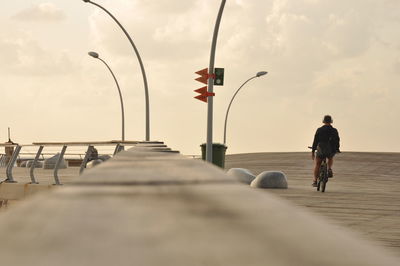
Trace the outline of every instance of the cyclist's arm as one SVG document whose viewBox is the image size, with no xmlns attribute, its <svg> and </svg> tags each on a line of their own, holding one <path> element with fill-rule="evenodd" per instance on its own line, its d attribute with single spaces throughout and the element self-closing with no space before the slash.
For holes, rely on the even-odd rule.
<svg viewBox="0 0 400 266">
<path fill-rule="evenodd" d="M 319 130 L 317 130 L 314 137 L 312 148 L 312 153 L 314 153 L 317 148 L 317 147 L 319 140 Z"/>
<path fill-rule="evenodd" d="M 336 150 L 336 151 L 340 152 L 340 139 L 339 134 L 337 130 L 335 130 L 335 136 L 337 140 L 336 143 L 336 148 L 335 146 Z"/>
</svg>

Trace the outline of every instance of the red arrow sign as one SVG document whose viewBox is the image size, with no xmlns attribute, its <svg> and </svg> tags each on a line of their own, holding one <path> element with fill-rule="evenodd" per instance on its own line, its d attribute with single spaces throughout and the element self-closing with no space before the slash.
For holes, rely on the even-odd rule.
<svg viewBox="0 0 400 266">
<path fill-rule="evenodd" d="M 205 84 L 208 84 L 208 73 L 206 76 L 202 76 L 198 78 L 195 79 L 195 80 Z"/>
<path fill-rule="evenodd" d="M 203 69 L 199 71 L 195 72 L 197 74 L 202 76 L 207 75 L 208 75 L 208 68 L 204 68 L 206 69 Z"/>
<path fill-rule="evenodd" d="M 202 94 L 206 94 L 207 92 L 207 86 L 205 86 L 199 89 L 195 90 L 195 92 Z"/>
<path fill-rule="evenodd" d="M 209 96 L 215 96 L 215 93 L 209 93 L 207 90 L 207 86 L 205 86 L 201 88 L 194 91 L 201 94 L 200 95 L 193 97 L 197 99 L 198 99 L 207 103 L 207 100 Z M 209 73 L 208 72 L 208 68 L 206 68 L 196 72 L 195 73 L 201 76 L 197 78 L 194 80 L 201 82 L 205 84 L 208 84 L 208 80 L 210 77 Z M 214 75 L 213 76 L 214 78 Z"/>
<path fill-rule="evenodd" d="M 194 97 L 195 98 L 207 103 L 207 96 L 199 95 Z"/>
<path fill-rule="evenodd" d="M 207 100 L 209 96 L 215 96 L 215 93 L 211 93 L 207 92 L 207 87 L 203 87 L 194 91 L 197 91 L 195 92 L 201 93 L 200 95 L 193 97 L 197 99 L 198 99 L 207 103 Z"/>
<path fill-rule="evenodd" d="M 203 69 L 199 71 L 195 72 L 195 73 L 200 75 L 201 77 L 196 78 L 195 80 L 205 84 L 208 84 L 208 80 L 210 77 L 209 73 L 208 72 L 208 68 L 204 68 L 206 69 Z M 216 75 L 212 75 L 213 77 Z"/>
</svg>

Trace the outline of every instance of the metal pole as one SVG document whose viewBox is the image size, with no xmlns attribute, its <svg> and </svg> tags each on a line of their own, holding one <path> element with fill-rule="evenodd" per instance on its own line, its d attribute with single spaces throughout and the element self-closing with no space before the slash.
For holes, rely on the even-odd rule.
<svg viewBox="0 0 400 266">
<path fill-rule="evenodd" d="M 104 60 L 99 57 L 96 59 L 98 59 L 103 62 L 108 69 L 112 75 L 116 84 L 118 91 L 120 99 L 121 108 L 122 118 L 122 141 L 125 141 L 125 124 L 124 107 L 122 95 L 119 84 L 113 72 L 109 66 Z"/>
<path fill-rule="evenodd" d="M 234 94 L 228 106 L 226 113 L 224 127 L 224 138 L 223 142 L 225 146 L 226 143 L 226 135 L 227 121 L 230 108 L 233 101 L 236 96 L 243 86 L 251 80 L 257 77 L 258 76 L 253 76 L 255 77 L 252 77 L 243 83 L 239 88 Z"/>
<path fill-rule="evenodd" d="M 94 146 L 90 145 L 89 145 L 84 158 L 82 162 L 80 167 L 79 174 L 81 175 L 84 170 L 85 167 L 86 169 L 87 163 L 92 153 Z"/>
<path fill-rule="evenodd" d="M 114 156 L 118 153 L 124 150 L 124 146 L 122 144 L 118 143 L 115 148 L 113 155 Z"/>
<path fill-rule="evenodd" d="M 65 144 L 62 149 L 58 159 L 55 165 L 54 172 L 54 176 L 55 184 L 53 185 L 63 185 L 60 182 L 58 175 L 58 171 L 61 163 L 63 159 L 65 152 L 67 148 L 67 147 Z"/>
<path fill-rule="evenodd" d="M 5 156 L 6 155 L 1 155 L 0 162 L 0 167 L 3 167 L 4 166 Z"/>
<path fill-rule="evenodd" d="M 214 73 L 214 69 L 215 55 L 218 33 L 220 24 L 226 0 L 222 0 L 214 29 L 213 37 L 212 41 L 210 59 L 209 67 L 208 92 L 213 94 L 214 77 L 213 79 Z M 208 102 L 207 125 L 207 133 L 206 154 L 206 161 L 212 163 L 212 156 L 213 122 L 213 96 L 208 97 Z"/>
<path fill-rule="evenodd" d="M 146 117 L 145 116 L 146 124 L 146 141 L 150 141 L 150 120 L 149 99 L 148 86 L 147 79 L 143 63 L 139 53 L 132 39 L 128 33 L 118 20 L 106 9 L 100 5 L 96 3 L 89 0 L 82 0 L 85 2 L 90 3 L 100 8 L 104 11 L 115 21 L 125 34 L 131 44 L 138 59 L 140 66 L 143 78 L 144 85 L 145 91 Z"/>
<path fill-rule="evenodd" d="M 39 148 L 35 157 L 31 166 L 30 170 L 31 184 L 38 184 L 38 183 L 35 178 L 34 173 L 35 168 L 44 147 L 45 146 L 39 146 Z"/>
<path fill-rule="evenodd" d="M 17 145 L 15 149 L 9 162 L 8 163 L 6 170 L 6 174 L 7 178 L 4 182 L 9 183 L 16 183 L 16 182 L 13 178 L 12 171 L 15 163 L 18 157 L 20 151 L 22 147 L 19 145 Z"/>
</svg>

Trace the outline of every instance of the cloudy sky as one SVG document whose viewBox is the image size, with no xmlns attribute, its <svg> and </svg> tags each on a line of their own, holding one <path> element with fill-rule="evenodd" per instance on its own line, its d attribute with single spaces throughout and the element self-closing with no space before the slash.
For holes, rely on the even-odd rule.
<svg viewBox="0 0 400 266">
<path fill-rule="evenodd" d="M 214 142 L 222 142 L 225 111 L 234 92 L 242 83 L 259 71 L 269 71 L 268 75 L 251 81 L 238 95 L 232 106 L 228 123 L 227 139 L 228 153 L 283 151 L 304 151 L 311 142 L 316 128 L 320 126 L 323 115 L 331 114 L 342 138 L 342 151 L 400 151 L 399 131 L 400 105 L 400 0 L 227 0 L 221 25 L 216 57 L 216 66 L 225 68 L 225 86 L 215 88 L 214 109 Z M 126 139 L 142 141 L 145 137 L 144 93 L 143 82 L 138 62 L 128 41 L 116 24 L 101 10 L 80 0 L 22 0 L 3 3 L 0 12 L 0 101 L 0 141 L 7 141 L 7 127 L 11 127 L 14 141 L 21 143 L 40 141 L 74 141 L 119 139 L 121 135 L 120 105 L 115 83 L 104 65 L 86 55 L 91 50 L 98 52 L 114 71 L 120 83 L 125 102 L 126 122 Z M 96 0 L 118 18 L 132 36 L 141 54 L 148 75 L 151 115 L 151 139 L 165 141 L 169 146 L 186 154 L 199 154 L 199 145 L 206 140 L 207 105 L 193 98 L 201 84 L 195 81 L 195 72 L 208 66 L 212 32 L 220 1 L 213 0 Z"/>
</svg>

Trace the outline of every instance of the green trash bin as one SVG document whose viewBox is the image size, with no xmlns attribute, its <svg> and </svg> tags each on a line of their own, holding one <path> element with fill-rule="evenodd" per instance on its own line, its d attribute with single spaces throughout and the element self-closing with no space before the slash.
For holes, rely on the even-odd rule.
<svg viewBox="0 0 400 266">
<path fill-rule="evenodd" d="M 225 155 L 227 147 L 224 144 L 214 143 L 212 145 L 212 163 L 222 168 L 224 168 L 225 164 Z M 199 146 L 201 146 L 202 154 L 202 159 L 205 160 L 206 158 L 206 143 L 204 143 Z"/>
</svg>

